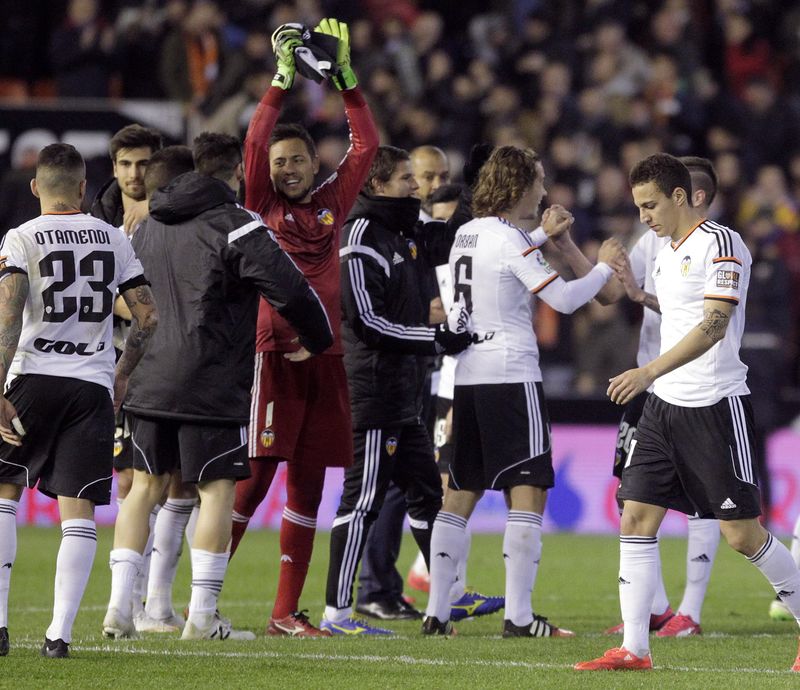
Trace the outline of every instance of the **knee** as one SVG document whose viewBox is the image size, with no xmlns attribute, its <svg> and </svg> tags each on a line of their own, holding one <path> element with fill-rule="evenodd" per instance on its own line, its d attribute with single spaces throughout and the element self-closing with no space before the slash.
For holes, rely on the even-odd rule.
<svg viewBox="0 0 800 690">
<path fill-rule="evenodd" d="M 664 513 L 663 509 L 636 503 L 629 502 L 625 502 L 621 518 L 620 529 L 621 535 L 628 536 L 655 536 Z"/>
<path fill-rule="evenodd" d="M 154 506 L 161 501 L 165 489 L 169 480 L 169 475 L 152 475 L 145 472 L 135 471 L 129 494 L 136 494 L 146 501 Z"/>
<path fill-rule="evenodd" d="M 766 541 L 768 535 L 766 531 L 756 520 L 742 522 L 736 521 L 726 522 L 721 520 L 720 524 L 721 530 L 727 542 L 733 549 L 742 554 L 749 557 L 754 555 L 759 551 Z"/>
</svg>

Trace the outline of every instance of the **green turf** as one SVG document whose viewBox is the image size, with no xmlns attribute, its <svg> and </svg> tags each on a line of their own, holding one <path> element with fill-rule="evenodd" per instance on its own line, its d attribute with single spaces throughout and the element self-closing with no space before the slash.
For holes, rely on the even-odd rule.
<svg viewBox="0 0 800 690">
<path fill-rule="evenodd" d="M 102 639 L 100 629 L 109 591 L 110 573 L 107 565 L 111 531 L 101 529 L 95 566 L 76 626 L 70 660 L 42 659 L 38 651 L 51 614 L 53 577 L 59 532 L 50 528 L 20 528 L 18 556 L 14 567 L 10 600 L 11 654 L 0 660 L 0 687 L 18 688 L 93 687 L 173 688 L 184 687 L 258 688 L 263 687 L 330 688 L 654 688 L 769 688 L 800 687 L 800 679 L 788 672 L 797 648 L 797 627 L 792 623 L 775 623 L 766 616 L 771 590 L 755 568 L 721 544 L 703 614 L 704 637 L 677 640 L 653 639 L 654 673 L 578 673 L 571 669 L 574 662 L 598 656 L 620 638 L 607 638 L 599 632 L 619 620 L 616 579 L 618 550 L 616 538 L 545 534 L 544 553 L 534 596 L 535 610 L 579 635 L 571 639 L 502 640 L 500 614 L 458 624 L 456 638 L 422 638 L 418 622 L 392 624 L 399 637 L 301 640 L 265 638 L 262 633 L 275 589 L 278 558 L 277 534 L 258 530 L 247 535 L 228 572 L 220 607 L 237 625 L 260 633 L 256 642 L 182 642 L 174 636 L 150 636 L 145 639 L 120 643 Z M 474 535 L 468 581 L 485 593 L 502 593 L 501 536 Z M 328 535 L 320 534 L 303 602 L 317 622 L 323 609 Z M 666 538 L 661 542 L 667 589 L 674 607 L 680 601 L 685 569 L 685 541 Z M 175 589 L 175 601 L 182 607 L 188 599 L 189 569 L 184 555 Z M 414 556 L 412 539 L 406 538 L 400 564 L 404 573 Z"/>
</svg>

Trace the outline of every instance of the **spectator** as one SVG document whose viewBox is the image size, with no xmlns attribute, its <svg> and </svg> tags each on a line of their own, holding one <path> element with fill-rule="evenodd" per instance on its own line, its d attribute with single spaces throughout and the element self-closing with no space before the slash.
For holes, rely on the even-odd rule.
<svg viewBox="0 0 800 690">
<path fill-rule="evenodd" d="M 56 84 L 56 92 L 59 97 L 107 97 L 111 95 L 110 88 L 112 74 L 114 67 L 115 34 L 113 29 L 101 14 L 98 0 L 70 0 L 63 25 L 54 32 L 50 45 L 50 56 L 54 69 Z"/>
</svg>

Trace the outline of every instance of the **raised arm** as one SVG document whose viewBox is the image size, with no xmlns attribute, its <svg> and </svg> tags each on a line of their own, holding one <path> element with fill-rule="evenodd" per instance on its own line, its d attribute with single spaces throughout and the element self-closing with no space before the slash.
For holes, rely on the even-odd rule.
<svg viewBox="0 0 800 690">
<path fill-rule="evenodd" d="M 564 313 L 571 313 L 594 298 L 607 283 L 613 274 L 612 264 L 618 262 L 624 251 L 616 240 L 610 239 L 604 242 L 599 252 L 597 265 L 593 265 L 586 260 L 589 266 L 589 271 L 576 280 L 566 281 L 558 277 L 536 290 L 536 294 L 555 310 Z"/>
</svg>

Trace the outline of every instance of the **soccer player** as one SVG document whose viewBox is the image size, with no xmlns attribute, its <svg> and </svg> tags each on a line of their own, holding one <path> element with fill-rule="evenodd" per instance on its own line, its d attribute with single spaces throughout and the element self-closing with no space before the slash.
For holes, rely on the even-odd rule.
<svg viewBox="0 0 800 690">
<path fill-rule="evenodd" d="M 228 548 L 236 480 L 248 476 L 246 429 L 252 381 L 256 315 L 259 293 L 269 299 L 280 313 L 298 328 L 301 349 L 318 354 L 334 342 L 328 318 L 318 297 L 257 216 L 234 202 L 244 176 L 240 144 L 233 136 L 204 133 L 195 140 L 194 152 L 197 171 L 185 173 L 152 195 L 149 219 L 134 237 L 134 244 L 151 270 L 154 294 L 163 298 L 162 328 L 129 388 L 126 409 L 130 414 L 134 455 L 134 482 L 118 516 L 111 559 L 112 591 L 103 626 L 105 636 L 119 638 L 133 635 L 131 592 L 148 536 L 148 515 L 163 494 L 171 472 L 179 463 L 182 480 L 197 484 L 201 501 L 197 527 L 192 545 L 192 594 L 182 639 L 254 639 L 250 631 L 236 632 L 215 610 L 229 558 Z"/>
<path fill-rule="evenodd" d="M 7 233 L 0 251 L 0 387 L 5 393 L 0 399 L 0 563 L 0 656 L 9 653 L 7 622 L 9 581 L 16 553 L 16 510 L 24 487 L 38 486 L 41 492 L 58 500 L 63 539 L 57 556 L 53 616 L 41 652 L 46 657 L 68 657 L 72 628 L 90 573 L 96 550 L 95 505 L 110 503 L 115 408 L 121 405 L 129 378 L 140 359 L 158 321 L 156 307 L 141 266 L 125 236 L 113 226 L 79 212 L 86 188 L 84 161 L 74 146 L 54 143 L 40 151 L 31 190 L 40 200 L 42 215 Z M 112 338 L 112 305 L 118 289 L 134 317 L 131 333 L 115 371 Z"/>
<path fill-rule="evenodd" d="M 122 128 L 114 134 L 109 143 L 109 152 L 112 163 L 113 176 L 98 192 L 91 207 L 90 214 L 117 227 L 130 237 L 146 216 L 148 211 L 144 178 L 151 157 L 162 148 L 163 143 L 161 133 L 135 123 Z M 132 455 L 129 429 L 124 414 L 121 410 L 117 416 L 114 450 L 114 468 L 117 475 L 117 505 L 121 505 L 130 488 L 133 476 Z M 130 318 L 122 300 L 117 300 L 114 309 L 114 344 L 120 351 L 127 331 L 126 321 Z M 145 563 L 136 585 L 137 596 L 135 614 L 138 621 L 144 614 L 143 603 L 152 548 L 152 538 L 147 544 Z M 151 535 L 160 506 L 156 505 L 150 517 Z"/>
<path fill-rule="evenodd" d="M 234 513 L 232 552 L 237 548 L 249 521 L 266 494 L 280 462 L 287 461 L 287 499 L 280 530 L 280 561 L 277 593 L 268 628 L 269 635 L 318 636 L 320 632 L 299 609 L 299 603 L 310 561 L 326 467 L 347 467 L 353 462 L 350 408 L 340 335 L 341 305 L 338 250 L 341 227 L 365 179 L 378 144 L 377 130 L 350 65 L 348 26 L 328 18 L 315 29 L 338 39 L 337 74 L 331 80 L 341 92 L 351 132 L 351 146 L 335 174 L 315 189 L 313 180 L 320 167 L 313 140 L 301 125 L 276 125 L 286 90 L 292 86 L 295 73 L 294 48 L 300 45 L 300 31 L 282 26 L 272 37 L 278 66 L 276 76 L 253 116 L 245 142 L 246 207 L 259 213 L 274 231 L 278 242 L 300 268 L 325 305 L 334 334 L 334 345 L 324 355 L 305 360 L 297 355 L 296 332 L 266 301 L 260 302 L 256 349 L 256 366 L 248 448 L 252 477 L 238 485 Z"/>
<path fill-rule="evenodd" d="M 166 499 L 160 509 L 158 503 L 154 509 L 158 511 L 154 523 L 150 523 L 150 535 L 145 551 L 145 564 L 142 570 L 146 572 L 146 607 L 142 610 L 138 609 L 141 597 L 134 598 L 134 625 L 137 632 L 176 632 L 181 630 L 185 622 L 181 616 L 175 613 L 172 603 L 172 588 L 182 547 L 184 531 L 193 509 L 197 503 L 197 487 L 193 484 L 184 484 L 181 480 L 180 469 L 172 471 Z M 193 153 L 190 147 L 177 145 L 166 147 L 155 152 L 149 161 L 144 177 L 146 196 L 148 202 L 158 188 L 165 186 L 176 177 L 194 169 Z M 138 588 L 144 576 L 144 572 L 137 580 L 135 595 L 142 593 Z M 151 553 L 149 568 L 147 564 L 148 553 Z"/>
<path fill-rule="evenodd" d="M 133 123 L 117 131 L 109 142 L 109 151 L 112 162 L 113 177 L 98 191 L 91 208 L 91 214 L 124 230 L 126 235 L 131 235 L 142 220 L 147 216 L 148 210 L 144 181 L 144 175 L 150 159 L 155 152 L 163 147 L 162 137 L 157 131 Z"/>
<path fill-rule="evenodd" d="M 378 515 L 390 482 L 404 490 L 412 534 L 429 561 L 431 527 L 441 504 L 441 484 L 436 467 L 430 438 L 419 413 L 426 364 L 419 355 L 454 354 L 470 346 L 470 333 L 452 333 L 446 326 L 428 327 L 429 302 L 419 287 L 421 271 L 418 263 L 424 260 L 413 238 L 419 214 L 419 199 L 414 196 L 417 186 L 406 151 L 390 146 L 380 146 L 365 184 L 345 225 L 340 253 L 342 265 L 343 340 L 345 344 L 345 365 L 352 399 L 354 462 L 346 472 L 343 493 L 331 533 L 325 612 L 320 627 L 334 635 L 370 635 L 393 634 L 352 617 L 353 583 L 370 526 Z"/>
<path fill-rule="evenodd" d="M 658 580 L 651 610 L 649 629 L 661 637 L 683 637 L 701 634 L 700 615 L 720 538 L 719 521 L 689 516 L 685 591 L 677 614 L 673 614 L 665 590 L 659 556 Z M 644 312 L 636 363 L 642 367 L 659 355 L 661 313 L 655 293 L 652 271 L 658 252 L 670 240 L 647 231 L 637 242 L 630 254 L 629 261 L 620 276 L 621 280 L 610 283 L 617 288 L 610 300 L 620 299 L 625 292 L 631 300 L 644 306 Z M 692 187 L 692 204 L 699 214 L 706 216 L 717 190 L 717 175 L 710 160 L 704 158 L 687 156 L 680 159 L 690 171 Z M 626 405 L 619 427 L 613 470 L 614 475 L 621 478 L 623 465 L 651 387 Z M 623 633 L 624 624 L 619 624 L 607 630 L 607 634 Z"/>
<path fill-rule="evenodd" d="M 653 668 L 648 636 L 651 605 L 658 576 L 657 531 L 668 507 L 701 517 L 717 517 L 724 538 L 762 572 L 800 623 L 800 573 L 787 548 L 759 524 L 760 500 L 753 460 L 753 422 L 745 367 L 737 356 L 744 325 L 744 311 L 752 258 L 739 234 L 728 228 L 707 220 L 691 204 L 691 176 L 685 165 L 669 154 L 655 154 L 637 163 L 628 176 L 641 219 L 659 236 L 671 239 L 658 253 L 653 270 L 655 289 L 662 315 L 660 356 L 645 365 L 611 378 L 608 393 L 613 402 L 624 405 L 654 384 L 653 393 L 648 397 L 627 457 L 618 496 L 624 501 L 621 522 L 619 588 L 624 630 L 623 646 L 609 650 L 600 658 L 574 665 L 577 670 L 647 670 Z M 800 654 L 791 669 L 800 672 Z"/>
<path fill-rule="evenodd" d="M 582 278 L 566 283 L 549 265 L 538 248 L 551 233 L 572 222 L 572 216 L 557 206 L 542 213 L 542 228 L 529 235 L 539 216 L 539 207 L 545 192 L 543 166 L 534 151 L 510 146 L 497 147 L 480 170 L 472 199 L 473 220 L 459 228 L 449 257 L 456 303 L 471 316 L 474 344 L 457 358 L 453 405 L 453 458 L 444 506 L 435 521 L 431 543 L 431 590 L 422 633 L 450 635 L 450 593 L 460 563 L 466 556 L 466 524 L 484 490 L 502 490 L 510 503 L 503 548 L 506 572 L 504 637 L 572 636 L 572 632 L 560 629 L 532 611 L 531 596 L 541 555 L 541 527 L 547 491 L 554 484 L 549 428 L 538 362 L 538 350 L 532 324 L 532 293 L 560 312 L 570 313 L 593 298 L 614 273 L 609 263 L 618 260 L 623 252 L 616 240 L 608 240 L 600 249 L 599 262 Z"/>
</svg>

